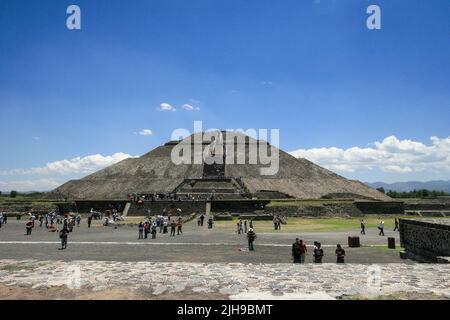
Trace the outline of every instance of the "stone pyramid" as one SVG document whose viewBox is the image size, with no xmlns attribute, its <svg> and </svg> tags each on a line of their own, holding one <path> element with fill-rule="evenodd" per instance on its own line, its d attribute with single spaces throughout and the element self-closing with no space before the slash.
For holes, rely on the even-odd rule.
<svg viewBox="0 0 450 320">
<path fill-rule="evenodd" d="M 180 141 L 171 141 L 138 158 L 129 158 L 78 180 L 71 180 L 49 193 L 48 197 L 54 199 L 91 200 L 119 200 L 126 199 L 129 193 L 172 193 L 202 196 L 214 194 L 215 199 L 241 199 L 250 198 L 267 199 L 284 198 L 307 199 L 331 199 L 342 198 L 378 200 L 390 200 L 390 198 L 358 181 L 349 180 L 315 164 L 305 159 L 298 159 L 285 152 L 274 147 L 264 141 L 254 139 L 241 133 L 221 131 L 221 139 L 233 138 L 234 143 L 230 148 L 219 146 L 218 139 L 211 141 L 202 141 L 204 133 L 196 133 Z M 279 154 L 279 171 L 272 175 L 261 175 L 261 169 L 269 166 L 261 164 L 251 164 L 250 158 L 255 154 L 249 147 L 256 144 L 260 148 L 267 148 L 267 154 Z M 205 154 L 224 161 L 212 163 L 204 160 L 195 164 L 195 156 L 201 157 Z M 180 154 L 190 161 L 179 164 L 172 162 L 172 154 Z M 190 155 L 175 150 L 183 148 L 192 151 Z M 193 143 L 197 137 L 201 142 L 200 147 L 195 147 Z M 230 161 L 230 150 L 234 150 L 234 158 Z M 241 155 L 241 163 L 235 160 Z"/>
</svg>

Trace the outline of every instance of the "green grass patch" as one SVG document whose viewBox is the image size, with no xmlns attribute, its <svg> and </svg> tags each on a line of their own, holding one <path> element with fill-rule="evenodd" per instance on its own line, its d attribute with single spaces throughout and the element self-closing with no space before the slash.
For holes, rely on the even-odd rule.
<svg viewBox="0 0 450 320">
<path fill-rule="evenodd" d="M 345 231 L 350 231 L 359 230 L 360 226 L 360 220 L 364 218 L 366 228 L 376 228 L 381 220 L 385 221 L 385 230 L 392 230 L 394 227 L 394 218 L 415 219 L 421 219 L 417 217 L 393 216 L 382 216 L 382 217 L 371 215 L 370 216 L 345 218 L 344 217 L 332 218 L 323 218 L 293 217 L 287 218 L 287 224 L 281 226 L 281 231 L 274 230 L 273 221 L 252 221 L 256 232 L 269 233 L 275 233 L 279 232 L 286 233 L 311 232 L 322 232 Z M 231 221 L 215 221 L 215 228 L 233 232 L 236 230 L 236 225 L 238 218 L 235 218 Z"/>
<path fill-rule="evenodd" d="M 350 204 L 355 203 L 351 200 L 324 200 L 321 199 L 317 200 L 272 200 L 268 205 L 267 203 L 266 207 L 292 206 L 322 206 L 326 204 Z"/>
</svg>

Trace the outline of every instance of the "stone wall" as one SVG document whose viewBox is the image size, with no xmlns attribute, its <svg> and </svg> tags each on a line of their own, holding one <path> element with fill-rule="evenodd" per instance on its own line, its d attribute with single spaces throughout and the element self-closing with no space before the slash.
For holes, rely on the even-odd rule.
<svg viewBox="0 0 450 320">
<path fill-rule="evenodd" d="M 356 216 L 362 216 L 362 212 L 353 204 L 326 204 L 322 205 L 303 205 L 290 206 L 288 205 L 280 206 L 266 207 L 264 211 L 265 214 L 269 214 L 275 216 L 279 215 L 280 216 L 301 217 L 305 216 L 314 217 L 330 217 L 337 216 L 341 217 Z"/>
<path fill-rule="evenodd" d="M 248 213 L 264 209 L 267 204 L 270 203 L 270 200 L 214 200 L 211 204 L 211 211 L 214 212 L 230 212 L 228 211 L 243 213 Z"/>
<path fill-rule="evenodd" d="M 55 203 L 61 213 L 68 212 L 73 212 L 86 213 L 90 212 L 91 208 L 97 211 L 104 211 L 110 208 L 111 205 L 122 210 L 124 208 L 127 201 L 105 200 L 79 200 L 81 201 L 63 202 L 59 202 Z"/>
<path fill-rule="evenodd" d="M 405 210 L 403 201 L 356 201 L 355 204 L 357 208 L 365 214 L 381 214 L 379 215 L 388 214 L 396 215 L 400 214 L 404 214 L 404 210 Z"/>
<path fill-rule="evenodd" d="M 401 245 L 405 250 L 406 257 L 421 261 L 437 262 L 439 256 L 446 257 L 450 257 L 450 221 L 442 220 L 433 220 L 423 221 L 400 219 L 400 241 Z"/>
<path fill-rule="evenodd" d="M 437 199 L 406 199 L 405 202 L 405 210 L 409 210 L 420 211 L 424 210 L 443 211 L 450 211 L 450 199 L 448 198 L 439 198 Z"/>
</svg>

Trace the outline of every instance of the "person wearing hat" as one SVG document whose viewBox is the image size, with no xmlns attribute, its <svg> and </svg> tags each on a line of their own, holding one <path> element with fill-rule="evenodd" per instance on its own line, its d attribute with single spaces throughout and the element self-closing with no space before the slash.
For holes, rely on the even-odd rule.
<svg viewBox="0 0 450 320">
<path fill-rule="evenodd" d="M 253 229 L 254 228 L 250 228 L 247 233 L 248 245 L 250 251 L 254 251 L 254 247 L 253 244 L 256 238 L 256 234 Z"/>
<path fill-rule="evenodd" d="M 34 225 L 31 217 L 26 223 L 26 235 L 31 235 L 32 230 Z"/>
<path fill-rule="evenodd" d="M 323 250 L 321 247 L 321 243 L 317 242 L 315 242 L 314 245 L 313 253 L 314 263 L 322 263 L 322 259 L 324 254 Z"/>
<path fill-rule="evenodd" d="M 293 262 L 294 264 L 299 263 L 301 263 L 301 256 L 300 239 L 298 238 L 296 238 L 295 241 L 292 246 L 292 252 Z"/>
<path fill-rule="evenodd" d="M 381 221 L 378 227 L 379 231 L 380 229 L 379 235 L 381 236 L 385 236 L 384 231 L 384 221 Z"/>
</svg>

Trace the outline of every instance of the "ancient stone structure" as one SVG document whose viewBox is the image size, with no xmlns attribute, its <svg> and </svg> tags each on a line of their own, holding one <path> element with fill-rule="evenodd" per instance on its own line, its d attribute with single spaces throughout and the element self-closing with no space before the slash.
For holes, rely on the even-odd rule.
<svg viewBox="0 0 450 320">
<path fill-rule="evenodd" d="M 223 148 L 223 163 L 194 163 L 195 156 L 208 151 L 214 142 L 202 142 L 200 148 L 190 145 L 192 151 L 190 163 L 175 164 L 171 157 L 173 149 L 182 144 L 188 143 L 204 133 L 197 133 L 181 141 L 171 141 L 138 158 L 131 158 L 106 168 L 79 180 L 70 181 L 56 189 L 47 196 L 51 199 L 92 200 L 123 200 L 131 193 L 175 193 L 181 197 L 188 194 L 202 199 L 214 193 L 214 199 L 280 199 L 285 198 L 308 199 L 327 199 L 346 198 L 380 200 L 391 200 L 387 196 L 357 181 L 348 180 L 305 159 L 298 159 L 262 141 L 256 140 L 240 133 L 221 132 L 224 138 L 234 137 L 234 149 Z M 270 155 L 277 151 L 279 155 L 279 171 L 273 175 L 261 175 L 261 169 L 268 167 L 262 163 L 252 164 L 249 160 L 256 152 L 249 152 L 251 144 L 258 144 L 258 148 L 268 148 Z M 245 160 L 243 164 L 236 161 L 240 157 Z M 228 154 L 233 154 L 233 161 L 228 160 Z"/>
<path fill-rule="evenodd" d="M 450 263 L 450 221 L 443 219 L 432 219 L 423 221 L 404 219 L 400 219 L 400 239 L 402 248 L 406 250 L 402 253 L 402 257 L 416 260 L 424 262 L 441 262 Z"/>
</svg>

